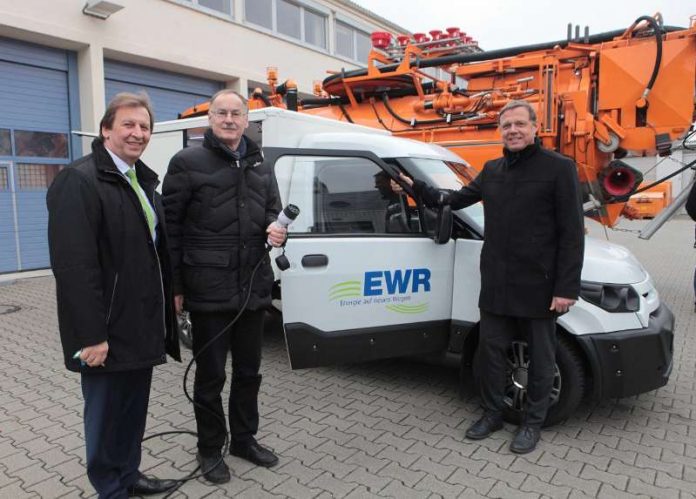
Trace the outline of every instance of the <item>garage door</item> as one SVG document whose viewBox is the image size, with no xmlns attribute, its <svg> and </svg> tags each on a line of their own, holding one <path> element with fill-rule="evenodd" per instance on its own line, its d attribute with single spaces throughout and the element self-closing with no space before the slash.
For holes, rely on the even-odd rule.
<svg viewBox="0 0 696 499">
<path fill-rule="evenodd" d="M 146 91 L 152 101 L 156 121 L 177 119 L 179 113 L 192 106 L 208 100 L 212 95 L 224 86 L 221 82 L 184 75 L 111 60 L 105 60 L 105 78 L 106 98 L 107 102 L 117 93 L 126 91 L 131 92 Z"/>
<path fill-rule="evenodd" d="M 7 39 L 0 38 L 0 143 L 0 273 L 49 267 L 45 192 L 58 171 L 71 161 L 74 153 L 81 153 L 71 144 L 70 129 L 79 129 L 79 116 L 74 55 L 68 52 Z"/>
</svg>

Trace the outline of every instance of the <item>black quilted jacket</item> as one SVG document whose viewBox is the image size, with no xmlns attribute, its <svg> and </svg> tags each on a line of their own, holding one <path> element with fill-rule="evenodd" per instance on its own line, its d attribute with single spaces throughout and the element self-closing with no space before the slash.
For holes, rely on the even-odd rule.
<svg viewBox="0 0 696 499">
<path fill-rule="evenodd" d="M 184 294 L 185 308 L 190 311 L 239 311 L 248 288 L 251 270 L 261 257 L 265 259 L 254 279 L 248 309 L 256 310 L 270 305 L 273 275 L 269 260 L 265 253 L 266 229 L 276 218 L 281 208 L 277 183 L 271 167 L 265 164 L 259 147 L 245 136 L 246 152 L 240 159 L 208 129 L 202 146 L 183 149 L 171 159 L 163 186 L 163 200 L 167 220 L 173 271 L 174 294 Z"/>
</svg>

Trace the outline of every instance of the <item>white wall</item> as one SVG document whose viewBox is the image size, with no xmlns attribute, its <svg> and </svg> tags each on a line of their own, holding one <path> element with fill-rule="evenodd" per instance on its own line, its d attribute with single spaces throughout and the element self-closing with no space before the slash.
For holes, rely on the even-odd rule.
<svg viewBox="0 0 696 499">
<path fill-rule="evenodd" d="M 266 82 L 266 66 L 277 66 L 281 80 L 291 78 L 297 82 L 300 91 L 311 93 L 312 81 L 324 79 L 327 70 L 353 69 L 357 66 L 350 61 L 283 39 L 242 24 L 241 17 L 243 0 L 235 0 L 235 21 L 226 20 L 180 4 L 173 0 L 112 0 L 125 7 L 105 20 L 83 15 L 82 10 L 86 0 L 0 0 L 0 35 L 78 52 L 82 129 L 95 130 L 104 108 L 103 58 L 109 58 L 226 82 L 229 86 L 246 93 L 247 80 Z M 345 3 L 334 0 L 313 0 L 331 11 L 327 31 L 333 45 L 333 18 L 337 11 L 348 14 L 358 22 L 393 31 L 393 26 L 385 28 L 378 20 L 370 19 L 360 10 L 350 11 Z"/>
</svg>

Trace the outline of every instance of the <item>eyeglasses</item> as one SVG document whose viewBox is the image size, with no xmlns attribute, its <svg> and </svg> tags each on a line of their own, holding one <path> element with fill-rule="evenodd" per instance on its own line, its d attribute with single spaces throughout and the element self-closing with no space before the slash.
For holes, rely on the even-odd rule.
<svg viewBox="0 0 696 499">
<path fill-rule="evenodd" d="M 246 112 L 239 110 L 228 110 L 218 109 L 220 110 L 211 111 L 212 115 L 219 119 L 224 119 L 228 116 L 234 119 L 238 119 L 239 118 L 246 115 Z"/>
</svg>

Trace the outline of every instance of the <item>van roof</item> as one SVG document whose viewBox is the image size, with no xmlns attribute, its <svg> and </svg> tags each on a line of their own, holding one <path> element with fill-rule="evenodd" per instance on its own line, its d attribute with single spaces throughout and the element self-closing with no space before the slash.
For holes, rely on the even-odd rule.
<svg viewBox="0 0 696 499">
<path fill-rule="evenodd" d="M 349 150 L 365 150 L 373 152 L 381 158 L 394 158 L 405 157 L 435 159 L 460 163 L 464 162 L 462 158 L 449 150 L 440 146 L 404 138 L 373 134 L 367 135 L 363 133 L 322 133 L 320 134 L 311 134 L 304 137 L 299 146 L 303 148 Z"/>
<path fill-rule="evenodd" d="M 280 118 L 293 121 L 300 123 L 311 123 L 315 125 L 326 127 L 327 131 L 331 130 L 336 131 L 342 130 L 366 133 L 377 135 L 389 135 L 388 131 L 365 126 L 339 121 L 333 119 L 291 111 L 285 109 L 273 107 L 258 109 L 249 112 L 249 123 L 254 122 L 263 121 L 272 118 Z M 199 116 L 197 117 L 157 122 L 154 129 L 155 133 L 159 133 L 208 126 L 208 116 Z"/>
</svg>

